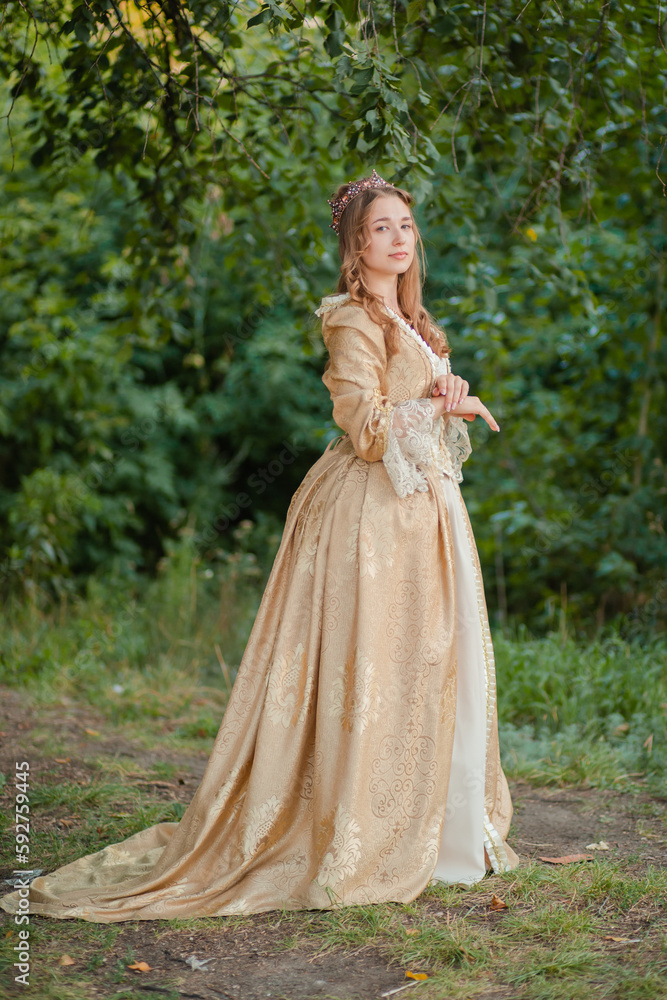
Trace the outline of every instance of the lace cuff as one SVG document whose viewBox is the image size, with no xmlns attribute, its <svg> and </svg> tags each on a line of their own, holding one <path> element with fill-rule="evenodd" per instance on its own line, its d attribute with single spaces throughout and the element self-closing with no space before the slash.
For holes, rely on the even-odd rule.
<svg viewBox="0 0 667 1000">
<path fill-rule="evenodd" d="M 463 417 L 451 416 L 443 420 L 443 426 L 441 434 L 441 445 L 448 454 L 450 468 L 449 473 L 459 484 L 463 479 L 461 468 L 463 462 L 467 460 L 472 451 L 467 425 Z"/>
<path fill-rule="evenodd" d="M 442 427 L 440 435 L 440 448 L 436 465 L 441 473 L 449 476 L 459 483 L 463 481 L 463 475 L 461 469 L 462 463 L 468 458 L 472 451 L 467 425 L 463 417 L 444 415 L 442 419 Z M 436 378 L 452 373 L 451 364 L 449 358 L 438 358 L 436 366 Z"/>
<path fill-rule="evenodd" d="M 433 454 L 433 434 L 435 422 L 435 408 L 430 399 L 413 399 L 393 406 L 387 433 L 386 447 L 382 459 L 390 479 L 398 496 L 404 498 L 416 491 L 424 492 L 428 490 L 428 484 L 423 470 L 431 465 Z"/>
</svg>

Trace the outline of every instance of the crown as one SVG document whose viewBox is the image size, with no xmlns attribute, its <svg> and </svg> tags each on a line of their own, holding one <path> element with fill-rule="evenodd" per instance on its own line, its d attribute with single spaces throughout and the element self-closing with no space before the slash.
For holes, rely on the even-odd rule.
<svg viewBox="0 0 667 1000">
<path fill-rule="evenodd" d="M 378 175 L 375 169 L 373 168 L 371 176 L 349 184 L 346 192 L 339 198 L 332 200 L 327 198 L 328 204 L 331 206 L 333 223 L 329 226 L 338 234 L 340 221 L 342 215 L 345 209 L 354 198 L 364 190 L 368 189 L 388 187 L 393 187 Z"/>
</svg>

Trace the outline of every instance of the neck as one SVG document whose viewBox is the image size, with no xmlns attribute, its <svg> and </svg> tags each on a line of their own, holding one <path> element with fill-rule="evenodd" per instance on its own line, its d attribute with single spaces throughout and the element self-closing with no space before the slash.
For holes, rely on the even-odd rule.
<svg viewBox="0 0 667 1000">
<path fill-rule="evenodd" d="M 401 311 L 398 304 L 397 291 L 398 275 L 394 274 L 388 275 L 381 274 L 366 271 L 364 275 L 366 285 L 370 292 L 378 297 L 387 306 L 400 314 Z"/>
</svg>

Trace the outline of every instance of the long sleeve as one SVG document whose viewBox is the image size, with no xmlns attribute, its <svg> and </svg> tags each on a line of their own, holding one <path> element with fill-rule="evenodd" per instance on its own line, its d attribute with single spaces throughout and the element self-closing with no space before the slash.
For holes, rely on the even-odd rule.
<svg viewBox="0 0 667 1000">
<path fill-rule="evenodd" d="M 371 322 L 360 307 L 349 305 L 337 309 L 334 315 L 326 319 L 323 333 L 331 360 L 322 380 L 329 390 L 332 399 L 334 421 L 349 434 L 356 455 L 367 461 L 382 461 L 398 496 L 405 497 L 416 490 L 425 491 L 429 488 L 424 471 L 432 464 L 434 443 L 440 428 L 436 422 L 434 405 L 429 398 L 410 399 L 396 404 L 391 404 L 382 387 L 387 365 L 383 331 Z"/>
<path fill-rule="evenodd" d="M 381 385 L 387 362 L 382 331 L 363 316 L 359 307 L 345 306 L 336 311 L 334 316 L 326 319 L 323 332 L 330 359 L 322 379 L 330 393 L 333 404 L 333 417 L 338 426 L 348 433 L 356 454 L 366 461 L 380 461 L 385 451 L 393 407 L 382 390 Z"/>
<path fill-rule="evenodd" d="M 393 410 L 387 437 L 387 445 L 383 458 L 385 467 L 398 496 L 403 498 L 417 491 L 424 492 L 428 490 L 428 484 L 424 470 L 432 466 L 436 441 L 434 437 L 440 429 L 436 422 L 434 406 L 430 399 L 413 399 L 396 405 Z"/>
</svg>

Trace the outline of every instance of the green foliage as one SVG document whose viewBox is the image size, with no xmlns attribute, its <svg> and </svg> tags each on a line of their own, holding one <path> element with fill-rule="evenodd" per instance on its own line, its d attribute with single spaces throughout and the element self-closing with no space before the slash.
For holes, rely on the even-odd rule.
<svg viewBox="0 0 667 1000">
<path fill-rule="evenodd" d="M 176 737 L 202 744 L 215 735 L 255 616 L 269 565 L 263 570 L 254 554 L 256 527 L 244 520 L 234 529 L 236 549 L 204 564 L 195 557 L 196 533 L 186 529 L 161 562 L 154 579 L 129 593 L 122 580 L 110 583 L 91 576 L 86 595 L 45 614 L 34 605 L 12 601 L 4 609 L 0 683 L 24 686 L 28 693 L 46 704 L 61 697 L 85 699 L 117 725 L 136 725 L 148 733 L 173 727 Z M 525 634 L 513 639 L 494 632 L 501 744 L 506 771 L 538 783 L 576 783 L 619 788 L 640 778 L 650 787 L 663 788 L 667 769 L 667 644 L 663 638 L 629 641 L 610 629 L 607 635 L 591 643 L 550 635 L 538 638 Z"/>
<path fill-rule="evenodd" d="M 635 206 L 640 230 L 622 237 L 617 219 L 592 234 L 550 210 L 542 213 L 543 222 L 517 238 L 499 232 L 494 219 L 470 220 L 459 234 L 440 224 L 428 233 L 434 247 L 429 289 L 454 347 L 454 369 L 464 374 L 496 415 L 502 429 L 498 437 L 472 430 L 475 453 L 464 472 L 466 495 L 482 556 L 490 570 L 484 575 L 495 599 L 498 593 L 491 571 L 502 554 L 509 612 L 541 629 L 554 623 L 554 605 L 560 603 L 575 624 L 615 619 L 627 629 L 639 624 L 646 630 L 667 620 L 664 570 L 667 548 L 664 526 L 666 484 L 664 442 L 666 438 L 664 374 L 667 358 L 660 336 L 665 301 L 663 216 L 655 218 L 650 202 Z M 601 190 L 593 198 L 599 215 L 613 215 L 612 193 Z"/>
<path fill-rule="evenodd" d="M 220 249 L 211 223 L 204 216 L 194 272 L 205 289 L 207 317 L 185 338 L 156 334 L 155 320 L 178 312 L 183 290 L 178 285 L 139 301 L 123 246 L 123 224 L 132 197 L 118 197 L 102 182 L 102 197 L 95 197 L 96 170 L 80 163 L 65 188 L 50 188 L 29 166 L 6 175 L 1 224 L 13 235 L 0 252 L 0 276 L 8 305 L 0 319 L 0 341 L 3 360 L 0 453 L 5 473 L 0 494 L 0 542 L 3 552 L 3 592 L 24 588 L 36 600 L 71 592 L 79 580 L 95 572 L 133 579 L 143 570 L 154 571 L 168 541 L 193 517 L 207 554 L 224 553 L 221 538 L 236 516 L 221 529 L 214 526 L 243 483 L 289 444 L 291 448 L 280 472 L 282 496 L 294 490 L 319 446 L 325 401 L 317 398 L 318 353 L 299 337 L 299 327 L 283 303 L 284 317 L 271 337 L 266 325 L 271 305 L 255 300 L 249 283 L 248 303 L 228 296 L 229 286 L 250 281 L 247 260 L 240 254 L 238 268 Z M 228 283 L 213 285 L 214 272 L 227 267 Z M 270 493 L 275 518 L 282 514 L 281 496 Z M 249 408 L 247 393 L 255 394 L 258 403 Z M 198 317 L 205 306 L 195 302 Z M 255 337 L 258 350 L 248 349 Z M 250 489 L 251 501 L 261 494 Z"/>
<path fill-rule="evenodd" d="M 556 636 L 511 641 L 499 634 L 495 637 L 501 741 L 508 770 L 534 781 L 608 784 L 618 788 L 617 782 L 628 776 L 643 778 L 662 788 L 667 770 L 667 678 L 664 667 L 667 657 L 664 637 L 648 643 L 627 642 L 617 633 L 611 633 L 585 646 L 570 639 L 564 642 Z"/>
<path fill-rule="evenodd" d="M 629 731 L 620 724 L 633 719 L 642 724 L 643 739 L 654 727 L 659 731 L 665 724 L 665 706 L 667 702 L 667 677 L 664 670 L 664 640 L 656 640 L 646 646 L 625 642 L 616 634 L 583 646 L 569 640 L 563 644 L 556 636 L 514 643 L 500 636 L 496 639 L 496 652 L 502 677 L 502 689 L 499 695 L 503 717 L 518 724 L 533 720 L 543 720 L 545 730 L 553 732 L 559 727 L 573 724 L 595 728 L 596 734 L 612 735 L 620 726 L 622 733 Z M 595 714 L 591 714 L 591 706 L 595 706 Z"/>
<path fill-rule="evenodd" d="M 22 589 L 41 602 L 77 589 L 92 572 L 132 580 L 154 570 L 186 523 L 194 526 L 196 558 L 224 561 L 235 525 L 251 518 L 262 570 L 269 561 L 290 496 L 335 429 L 320 375 L 325 360 L 311 310 L 334 283 L 338 262 L 329 236 L 325 196 L 343 179 L 375 167 L 416 194 L 431 263 L 426 299 L 450 332 L 455 370 L 488 402 L 502 426 L 496 440 L 476 425 L 464 488 L 480 550 L 489 600 L 501 626 L 523 620 L 543 631 L 556 625 L 590 631 L 612 620 L 626 634 L 665 627 L 665 508 L 664 181 L 664 25 L 656 25 L 653 5 L 619 2 L 592 14 L 588 6 L 478 5 L 431 0 L 363 3 L 173 3 L 161 8 L 68 2 L 55 6 L 5 3 L 0 48 L 5 130 L 0 141 L 0 254 L 2 393 L 0 397 L 0 545 L 3 593 Z"/>
</svg>

